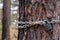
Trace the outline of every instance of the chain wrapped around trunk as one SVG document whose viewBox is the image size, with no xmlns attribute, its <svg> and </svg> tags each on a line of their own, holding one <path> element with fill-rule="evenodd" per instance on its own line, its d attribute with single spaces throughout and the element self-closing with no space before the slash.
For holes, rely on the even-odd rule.
<svg viewBox="0 0 60 40">
<path fill-rule="evenodd" d="M 43 21 L 37 21 L 29 22 L 17 21 L 16 23 L 18 28 L 23 28 L 30 27 L 34 25 L 39 25 L 37 24 L 42 25 L 50 23 L 53 23 L 51 24 L 56 23 L 60 23 L 60 20 L 55 20 L 49 21 L 45 20 Z"/>
</svg>

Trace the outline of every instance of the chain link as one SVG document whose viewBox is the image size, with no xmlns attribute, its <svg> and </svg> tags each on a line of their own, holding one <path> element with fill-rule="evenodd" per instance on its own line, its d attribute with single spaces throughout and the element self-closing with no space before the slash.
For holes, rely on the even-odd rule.
<svg viewBox="0 0 60 40">
<path fill-rule="evenodd" d="M 54 24 L 55 23 L 60 23 L 60 20 L 55 20 L 49 21 L 45 20 L 43 21 L 39 21 L 27 22 L 20 21 L 16 21 L 16 24 L 18 28 L 23 28 L 30 27 L 34 25 L 38 25 L 36 24 L 42 25 L 50 23 Z"/>
</svg>

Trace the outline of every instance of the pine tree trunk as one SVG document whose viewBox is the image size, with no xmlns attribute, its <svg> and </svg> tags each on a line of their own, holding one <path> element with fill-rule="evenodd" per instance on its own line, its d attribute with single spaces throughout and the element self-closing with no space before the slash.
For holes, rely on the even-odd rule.
<svg viewBox="0 0 60 40">
<path fill-rule="evenodd" d="M 10 26 L 9 28 L 10 22 L 10 0 L 3 0 L 3 12 L 2 25 L 2 40 L 10 40 Z"/>
<path fill-rule="evenodd" d="M 31 21 L 41 21 L 41 20 L 48 20 L 49 21 L 53 20 L 53 19 L 60 19 L 59 17 L 60 17 L 60 15 L 59 14 L 60 12 L 59 11 L 60 9 L 59 8 L 60 8 L 60 1 L 59 0 L 25 0 L 25 3 L 23 1 L 22 4 L 21 4 L 21 1 L 19 0 L 19 6 L 20 8 L 19 8 L 19 11 L 22 13 L 19 13 L 19 21 L 28 21 L 31 22 Z M 60 24 L 55 23 L 55 24 L 52 24 L 52 29 L 51 30 L 47 30 L 44 25 L 35 25 L 30 27 L 30 28 L 25 28 L 25 30 L 23 29 L 20 30 L 20 31 L 18 29 L 19 33 L 18 33 L 19 35 L 18 36 L 20 36 L 19 38 L 20 38 L 20 40 L 23 40 L 24 39 L 24 40 L 60 40 L 60 27 L 59 26 Z M 48 29 L 51 27 L 48 27 Z M 24 33 L 26 33 L 25 35 Z M 48 26 L 50 26 L 48 25 Z M 21 30 L 23 30 L 21 31 Z M 20 32 L 22 32 L 20 33 Z M 22 6 L 21 5 L 22 5 Z M 24 5 L 25 5 L 25 6 Z M 25 8 L 25 9 L 24 9 Z M 46 26 L 47 27 L 47 26 Z M 22 35 L 21 35 L 22 34 Z M 21 39 L 22 38 L 22 39 Z"/>
<path fill-rule="evenodd" d="M 25 0 L 19 0 L 19 21 L 24 21 L 24 18 L 22 17 L 22 18 L 21 20 L 21 16 L 23 16 L 24 16 L 25 12 L 24 11 L 25 4 L 24 6 L 25 2 L 24 4 Z M 24 29 L 22 29 L 18 28 L 18 40 L 22 40 L 24 35 Z M 22 11 L 23 11 L 23 12 L 22 13 Z"/>
</svg>

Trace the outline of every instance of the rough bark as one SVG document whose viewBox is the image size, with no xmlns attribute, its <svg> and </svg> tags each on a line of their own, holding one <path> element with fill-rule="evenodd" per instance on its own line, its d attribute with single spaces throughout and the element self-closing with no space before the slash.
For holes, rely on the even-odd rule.
<svg viewBox="0 0 60 40">
<path fill-rule="evenodd" d="M 60 5 L 60 1 L 58 0 L 25 0 L 25 5 L 24 3 L 25 7 L 24 7 L 25 9 L 24 10 L 20 9 L 20 12 L 23 12 L 24 11 L 26 13 L 19 14 L 20 17 L 19 21 L 20 19 L 20 21 L 24 19 L 24 21 L 29 21 L 30 22 L 31 21 L 35 21 L 46 20 L 50 21 L 54 19 L 60 19 L 59 16 L 60 18 L 59 12 L 60 14 L 59 9 L 60 11 L 59 7 L 60 9 L 59 3 Z M 26 32 L 25 36 L 25 40 L 60 40 L 59 36 L 60 38 L 60 29 L 59 24 L 53 24 L 52 28 L 53 26 L 53 29 L 49 30 L 49 31 L 44 28 L 44 25 L 35 25 L 29 28 L 26 28 L 28 29 L 24 32 Z M 21 7 L 19 8 L 23 8 L 23 6 Z M 21 40 L 23 40 L 22 38 Z M 23 3 L 22 2 L 22 4 L 23 4 Z M 21 11 L 21 10 L 22 10 L 23 11 Z"/>
<path fill-rule="evenodd" d="M 19 0 L 19 19 L 17 20 L 22 21 L 26 21 L 24 19 L 25 13 L 24 9 L 25 10 L 24 6 L 25 7 L 24 3 L 25 5 L 25 0 Z M 18 40 L 23 40 L 24 34 L 24 29 L 22 29 L 18 28 Z"/>
<path fill-rule="evenodd" d="M 3 12 L 2 25 L 2 40 L 10 40 L 10 29 L 9 31 L 10 26 L 9 28 L 10 22 L 10 0 L 3 0 Z"/>
<path fill-rule="evenodd" d="M 56 40 L 60 40 L 60 36 L 59 38 L 60 32 L 60 24 L 54 24 L 53 31 L 53 39 Z M 55 12 L 56 17 L 55 18 L 59 20 L 60 20 L 60 8 L 59 10 L 60 6 L 59 3 L 60 5 L 60 0 L 58 0 L 56 3 L 56 14 Z"/>
</svg>

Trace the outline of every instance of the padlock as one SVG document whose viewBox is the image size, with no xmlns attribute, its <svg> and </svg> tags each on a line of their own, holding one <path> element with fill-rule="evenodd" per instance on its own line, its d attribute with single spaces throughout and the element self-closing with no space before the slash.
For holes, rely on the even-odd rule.
<svg viewBox="0 0 60 40">
<path fill-rule="evenodd" d="M 44 25 L 45 30 L 48 30 L 46 31 L 52 30 L 53 26 L 52 23 L 49 23 L 47 21 Z"/>
</svg>

